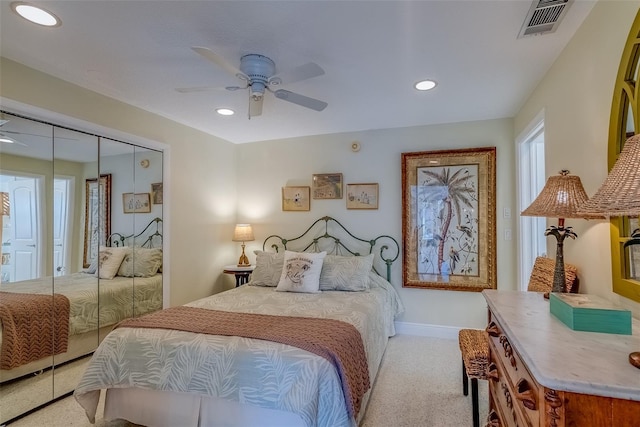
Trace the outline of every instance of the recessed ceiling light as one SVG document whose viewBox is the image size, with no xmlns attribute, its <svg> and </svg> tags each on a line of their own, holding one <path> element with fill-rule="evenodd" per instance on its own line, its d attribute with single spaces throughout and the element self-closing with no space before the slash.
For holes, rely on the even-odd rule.
<svg viewBox="0 0 640 427">
<path fill-rule="evenodd" d="M 418 90 L 422 91 L 426 91 L 434 88 L 437 84 L 435 81 L 431 80 L 425 80 L 415 83 L 414 87 Z"/>
<path fill-rule="evenodd" d="M 216 112 L 221 115 L 228 116 L 235 114 L 234 110 L 229 109 L 225 108 L 219 108 L 215 110 L 217 111 Z"/>
<path fill-rule="evenodd" d="M 42 8 L 23 2 L 12 2 L 11 5 L 12 10 L 28 21 L 44 26 L 51 27 L 56 27 L 61 25 L 60 19 L 52 13 Z"/>
</svg>

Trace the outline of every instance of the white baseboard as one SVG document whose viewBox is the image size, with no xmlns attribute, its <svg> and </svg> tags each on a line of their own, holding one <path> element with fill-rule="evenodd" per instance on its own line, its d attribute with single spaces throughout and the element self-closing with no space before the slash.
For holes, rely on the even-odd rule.
<svg viewBox="0 0 640 427">
<path fill-rule="evenodd" d="M 395 321 L 395 327 L 397 334 L 422 336 L 429 337 L 449 339 L 458 339 L 458 333 L 461 328 L 457 327 L 446 326 L 425 324 L 405 322 L 401 322 Z"/>
</svg>

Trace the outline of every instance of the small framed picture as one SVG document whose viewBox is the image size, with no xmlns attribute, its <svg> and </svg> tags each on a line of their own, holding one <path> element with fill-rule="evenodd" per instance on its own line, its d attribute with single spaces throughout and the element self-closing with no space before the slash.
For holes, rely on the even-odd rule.
<svg viewBox="0 0 640 427">
<path fill-rule="evenodd" d="M 152 200 L 153 204 L 162 204 L 163 202 L 163 183 L 161 182 L 159 183 L 152 183 L 151 186 L 151 190 Z"/>
<path fill-rule="evenodd" d="M 151 212 L 150 193 L 123 193 L 123 213 L 147 213 Z"/>
<path fill-rule="evenodd" d="M 379 183 L 355 183 L 355 184 L 346 184 L 346 205 L 347 209 L 378 209 Z"/>
<path fill-rule="evenodd" d="M 310 187 L 306 186 L 291 186 L 282 188 L 282 211 L 310 211 Z"/>
<path fill-rule="evenodd" d="M 340 173 L 328 173 L 324 174 L 314 174 L 312 182 L 313 186 L 313 199 L 342 199 L 343 187 L 343 175 Z"/>
</svg>

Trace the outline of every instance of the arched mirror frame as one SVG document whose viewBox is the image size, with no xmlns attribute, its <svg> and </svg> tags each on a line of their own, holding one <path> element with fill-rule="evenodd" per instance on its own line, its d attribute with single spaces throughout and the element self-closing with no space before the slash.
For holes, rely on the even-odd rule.
<svg viewBox="0 0 640 427">
<path fill-rule="evenodd" d="M 640 86 L 639 82 L 640 52 L 640 10 L 635 19 L 629 34 L 622 56 L 616 80 L 613 97 L 610 124 L 608 151 L 608 165 L 610 170 L 615 163 L 627 138 L 634 134 L 640 132 Z M 626 255 L 623 246 L 624 242 L 628 239 L 632 229 L 637 227 L 637 218 L 622 217 L 611 219 L 610 233 L 611 239 L 613 292 L 640 303 L 640 281 L 632 279 L 631 253 L 628 247 Z M 636 270 L 634 276 L 639 277 Z M 633 251 L 640 249 L 634 247 Z"/>
</svg>

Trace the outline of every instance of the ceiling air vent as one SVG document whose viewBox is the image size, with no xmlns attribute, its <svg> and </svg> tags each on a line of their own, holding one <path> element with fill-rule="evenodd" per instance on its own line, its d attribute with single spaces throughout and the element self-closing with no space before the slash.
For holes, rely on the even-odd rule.
<svg viewBox="0 0 640 427">
<path fill-rule="evenodd" d="M 557 28 L 559 24 L 573 0 L 534 0 L 534 1 L 528 13 L 518 36 L 520 38 L 528 36 L 554 32 Z"/>
</svg>

